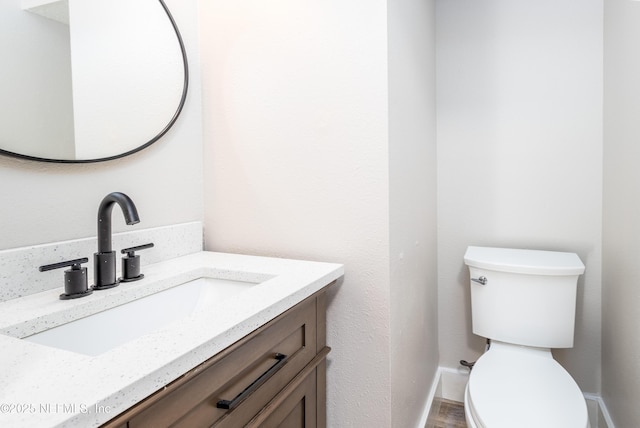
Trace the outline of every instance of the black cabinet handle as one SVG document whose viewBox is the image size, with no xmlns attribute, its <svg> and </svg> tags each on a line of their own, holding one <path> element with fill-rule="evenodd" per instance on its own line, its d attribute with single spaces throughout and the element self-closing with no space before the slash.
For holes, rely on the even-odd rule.
<svg viewBox="0 0 640 428">
<path fill-rule="evenodd" d="M 245 398 L 261 386 L 281 368 L 287 360 L 287 356 L 279 353 L 277 353 L 272 357 L 278 361 L 255 380 L 232 400 L 219 400 L 216 404 L 216 408 L 227 409 L 233 409 L 239 405 Z"/>
</svg>

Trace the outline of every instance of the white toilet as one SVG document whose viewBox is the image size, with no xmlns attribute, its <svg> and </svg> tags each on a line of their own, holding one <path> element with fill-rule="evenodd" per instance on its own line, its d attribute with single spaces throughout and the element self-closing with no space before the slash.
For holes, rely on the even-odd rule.
<svg viewBox="0 0 640 428">
<path fill-rule="evenodd" d="M 552 358 L 551 348 L 572 348 L 573 344 L 577 280 L 586 268 L 575 253 L 479 247 L 468 247 L 464 259 L 470 271 L 472 317 L 473 333 L 491 340 L 489 349 L 478 359 L 471 371 L 464 398 L 466 418 L 469 428 L 589 428 L 589 423 L 585 399 L 577 384 L 564 368 Z"/>
</svg>

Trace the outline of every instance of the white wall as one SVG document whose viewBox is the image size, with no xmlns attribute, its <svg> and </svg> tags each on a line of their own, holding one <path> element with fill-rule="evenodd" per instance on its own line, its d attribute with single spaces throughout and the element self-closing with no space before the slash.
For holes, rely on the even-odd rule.
<svg viewBox="0 0 640 428">
<path fill-rule="evenodd" d="M 392 420 L 392 427 L 412 427 L 419 420 L 438 366 L 437 285 L 436 195 L 435 82 L 435 0 L 390 0 L 388 4 L 389 94 L 389 165 L 391 297 L 391 350 L 390 357 Z"/>
<path fill-rule="evenodd" d="M 603 298 L 602 388 L 602 394 L 614 423 L 618 427 L 640 427 L 640 339 L 638 317 L 640 310 L 640 289 L 637 284 L 640 271 L 638 260 L 638 237 L 640 233 L 640 170 L 637 165 L 640 158 L 640 81 L 640 58 L 637 53 L 640 42 L 640 3 L 623 0 L 606 0 L 605 5 L 605 48 L 604 183 Z"/>
<path fill-rule="evenodd" d="M 130 157 L 100 164 L 80 165 L 45 164 L 0 157 L 0 199 L 3 203 L 0 213 L 0 249 L 85 237 L 95 236 L 97 228 L 96 222 L 98 205 L 104 196 L 112 191 L 121 191 L 130 195 L 137 205 L 141 220 L 137 226 L 125 226 L 122 215 L 114 208 L 114 231 L 132 230 L 202 219 L 203 214 L 201 109 L 199 61 L 197 51 L 197 16 L 196 1 L 169 0 L 167 4 L 174 14 L 185 40 L 191 65 L 191 88 L 184 111 L 172 130 L 156 144 Z"/>
<path fill-rule="evenodd" d="M 276 4 L 256 1 L 201 2 L 201 13 L 205 132 L 205 232 L 207 249 L 345 263 L 346 280 L 331 293 L 328 317 L 328 343 L 333 349 L 328 358 L 328 426 L 390 426 L 389 368 L 388 176 L 385 2 L 361 0 L 346 3 L 338 0 L 309 2 L 283 1 Z"/>
<path fill-rule="evenodd" d="M 462 257 L 468 245 L 516 247 L 577 252 L 586 265 L 586 273 L 579 282 L 574 349 L 553 352 L 586 392 L 598 392 L 600 385 L 600 337 L 602 157 L 602 0 L 543 0 L 539 1 L 507 0 L 445 0 L 437 3 L 438 205 L 439 236 L 438 243 L 439 320 L 441 365 L 457 368 L 459 359 L 473 360 L 482 352 L 485 340 L 471 334 L 469 279 Z"/>
<path fill-rule="evenodd" d="M 406 421 L 417 423 L 436 365 L 435 319 L 433 310 L 435 286 L 426 275 L 435 269 L 435 187 L 434 162 L 433 57 L 432 10 L 415 2 L 399 1 L 392 17 L 389 13 L 390 49 L 387 54 L 387 3 L 383 1 L 283 1 L 276 3 L 249 1 L 201 1 L 201 17 L 205 131 L 205 243 L 206 249 L 340 262 L 346 264 L 346 279 L 331 293 L 328 318 L 328 343 L 332 347 L 328 368 L 328 427 L 403 426 Z M 387 73 L 388 55 L 409 63 L 405 48 L 421 49 L 416 69 L 408 72 L 401 67 Z M 409 28 L 418 33 L 404 34 L 398 19 L 410 12 L 404 6 L 418 12 Z M 392 412 L 392 394 L 404 388 L 398 398 L 409 398 L 402 408 Z M 390 261 L 390 253 L 405 252 L 405 259 Z M 415 107 L 420 114 L 406 118 L 401 117 Z M 415 37 L 411 46 L 399 44 L 408 37 Z M 399 366 L 404 362 L 412 377 Z M 416 200 L 408 212 L 403 209 Z"/>
</svg>

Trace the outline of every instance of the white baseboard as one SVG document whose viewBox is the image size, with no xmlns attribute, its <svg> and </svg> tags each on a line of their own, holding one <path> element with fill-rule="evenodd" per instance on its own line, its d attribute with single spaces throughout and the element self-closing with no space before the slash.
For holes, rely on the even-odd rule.
<svg viewBox="0 0 640 428">
<path fill-rule="evenodd" d="M 432 382 L 430 389 L 427 399 L 425 403 L 421 417 L 416 428 L 425 428 L 434 402 L 434 398 L 442 396 L 441 369 L 439 366 Z"/>
<path fill-rule="evenodd" d="M 420 420 L 418 421 L 417 428 L 425 428 L 431 411 L 437 411 L 437 409 L 432 409 L 433 404 L 436 397 L 460 402 L 464 402 L 464 392 L 469 374 L 463 371 L 444 367 L 438 367 L 432 383 L 430 387 L 430 391 L 424 406 Z"/>
<path fill-rule="evenodd" d="M 417 427 L 422 428 L 426 426 L 427 420 L 435 397 L 442 398 L 454 401 L 464 402 L 464 392 L 468 379 L 469 373 L 467 369 L 460 369 L 444 367 L 439 367 L 430 388 L 430 392 L 421 417 Z M 591 428 L 615 428 L 602 397 L 596 394 L 584 393 L 584 396 L 587 403 Z"/>
<path fill-rule="evenodd" d="M 585 399 L 587 400 L 587 404 L 590 409 L 589 417 L 591 422 L 591 428 L 616 428 L 612 420 L 605 403 L 600 395 L 584 393 Z"/>
<path fill-rule="evenodd" d="M 455 369 L 457 368 L 440 367 L 439 370 L 441 374 L 442 384 L 442 393 L 441 398 L 459 402 L 464 402 L 465 389 L 468 382 L 469 370 L 465 368 Z"/>
</svg>

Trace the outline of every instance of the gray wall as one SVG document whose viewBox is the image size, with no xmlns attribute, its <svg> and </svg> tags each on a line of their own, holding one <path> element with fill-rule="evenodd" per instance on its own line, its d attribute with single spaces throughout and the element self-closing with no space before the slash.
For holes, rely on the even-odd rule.
<svg viewBox="0 0 640 428">
<path fill-rule="evenodd" d="M 389 108 L 389 150 L 390 250 L 391 280 L 390 284 L 391 330 L 391 395 L 393 427 L 412 427 L 419 420 L 438 366 L 439 358 L 438 348 L 436 187 L 437 167 L 435 124 L 436 118 L 435 91 L 435 1 L 413 0 L 392 0 L 388 2 Z"/>
<path fill-rule="evenodd" d="M 484 350 L 484 340 L 471 332 L 469 278 L 463 259 L 466 247 L 472 245 L 557 250 L 576 252 L 586 265 L 586 272 L 579 281 L 574 349 L 553 351 L 585 392 L 598 393 L 600 386 L 600 344 L 602 139 L 602 0 L 542 0 L 538 1 L 506 0 L 444 0 L 437 3 L 438 207 L 438 261 L 440 350 L 442 367 L 457 367 L 459 359 L 474 360 Z"/>
<path fill-rule="evenodd" d="M 614 423 L 618 427 L 640 427 L 640 336 L 639 332 L 640 292 L 637 281 L 640 274 L 639 252 L 640 232 L 640 141 L 640 59 L 638 48 L 640 44 L 640 3 L 623 0 L 606 0 L 605 5 L 605 57 L 604 174 L 603 287 L 602 300 L 603 322 L 602 365 L 602 394 Z"/>
</svg>

